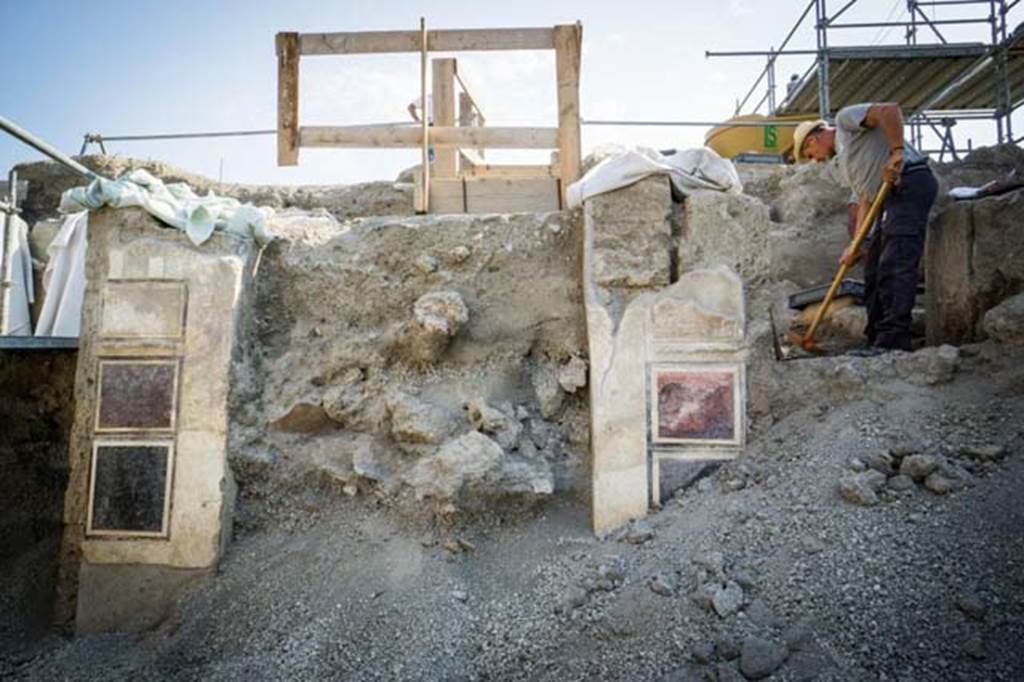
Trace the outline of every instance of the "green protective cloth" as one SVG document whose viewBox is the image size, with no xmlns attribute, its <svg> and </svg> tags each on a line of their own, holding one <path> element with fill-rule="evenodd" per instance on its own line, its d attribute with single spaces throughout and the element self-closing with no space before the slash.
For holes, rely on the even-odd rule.
<svg viewBox="0 0 1024 682">
<path fill-rule="evenodd" d="M 144 170 L 138 169 L 125 174 L 115 180 L 99 178 L 84 187 L 71 188 L 62 195 L 59 210 L 66 214 L 108 206 L 116 208 L 139 207 L 166 224 L 184 231 L 195 245 L 201 245 L 217 230 L 252 239 L 263 246 L 273 240 L 274 236 L 267 226 L 267 220 L 274 214 L 271 208 L 258 208 L 249 203 L 244 204 L 232 198 L 218 196 L 211 192 L 201 197 L 184 183 L 167 184 Z"/>
</svg>

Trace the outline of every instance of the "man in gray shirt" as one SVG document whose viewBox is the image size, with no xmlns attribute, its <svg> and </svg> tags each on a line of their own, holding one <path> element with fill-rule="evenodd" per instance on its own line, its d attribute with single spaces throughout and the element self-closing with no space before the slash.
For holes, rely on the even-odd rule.
<svg viewBox="0 0 1024 682">
<path fill-rule="evenodd" d="M 923 250 L 929 212 L 937 194 L 937 184 L 924 156 L 904 142 L 902 114 L 899 105 L 890 103 L 848 105 L 837 113 L 835 127 L 828 126 L 824 121 L 803 122 L 794 133 L 794 155 L 797 161 L 808 159 L 824 162 L 836 156 L 840 170 L 858 199 L 857 224 L 863 218 L 884 180 L 895 185 L 883 206 L 883 213 L 870 238 L 865 269 L 866 304 L 868 309 L 867 337 L 871 354 L 888 350 L 912 350 L 910 326 L 918 278 L 918 268 Z M 840 260 L 852 265 L 863 257 L 863 253 L 850 253 L 848 248 Z"/>
</svg>

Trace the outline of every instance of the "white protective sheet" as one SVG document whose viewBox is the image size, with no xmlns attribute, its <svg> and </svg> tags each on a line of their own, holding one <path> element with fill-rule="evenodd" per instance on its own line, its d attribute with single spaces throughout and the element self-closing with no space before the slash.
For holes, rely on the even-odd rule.
<svg viewBox="0 0 1024 682">
<path fill-rule="evenodd" d="M 81 314 L 85 285 L 85 261 L 87 238 L 88 211 L 82 211 L 66 216 L 60 229 L 47 248 L 49 258 L 43 277 L 43 287 L 46 293 L 35 331 L 35 336 L 79 337 L 80 332 Z"/>
<path fill-rule="evenodd" d="M 567 200 L 570 208 L 578 208 L 590 197 L 627 186 L 653 174 L 667 174 L 676 190 L 684 195 L 697 190 L 708 190 L 733 193 L 742 193 L 742 185 L 737 172 L 731 161 L 724 159 L 711 149 L 705 148 L 682 150 L 670 155 L 664 155 L 652 149 L 638 148 L 621 150 L 598 163 L 579 180 L 567 187 Z"/>
<path fill-rule="evenodd" d="M 30 336 L 32 332 L 30 305 L 34 300 L 32 264 L 28 239 L 28 225 L 16 214 L 0 214 L 0 260 L 7 286 L 3 286 L 3 318 L 0 324 L 0 334 L 9 335 Z"/>
<path fill-rule="evenodd" d="M 274 237 L 265 224 L 274 211 L 269 208 L 258 208 L 250 204 L 243 204 L 233 198 L 219 197 L 211 192 L 204 197 L 198 195 L 184 183 L 167 184 L 143 170 L 139 169 L 125 174 L 116 180 L 96 179 L 87 186 L 67 190 L 61 197 L 60 212 L 71 213 L 108 206 L 117 208 L 140 207 L 164 223 L 184 231 L 195 246 L 204 243 L 216 229 L 253 239 L 261 245 L 270 242 Z"/>
</svg>

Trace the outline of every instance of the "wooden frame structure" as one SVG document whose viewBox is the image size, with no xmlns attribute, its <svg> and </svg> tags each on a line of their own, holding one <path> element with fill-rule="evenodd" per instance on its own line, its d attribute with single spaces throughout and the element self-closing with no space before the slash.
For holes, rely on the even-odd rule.
<svg viewBox="0 0 1024 682">
<path fill-rule="evenodd" d="M 424 157 L 423 170 L 418 179 L 417 206 L 418 212 L 482 212 L 488 210 L 537 210 L 536 206 L 548 207 L 552 195 L 558 208 L 563 205 L 565 188 L 579 178 L 581 153 L 579 98 L 580 53 L 582 30 L 580 23 L 541 28 L 427 30 L 421 20 L 420 31 L 386 31 L 302 34 L 291 32 L 278 33 L 275 40 L 278 59 L 278 165 L 297 165 L 301 147 L 368 148 L 422 148 Z M 558 127 L 488 127 L 473 124 L 472 98 L 460 92 L 457 122 L 455 101 L 456 60 L 434 59 L 432 65 L 433 126 L 402 125 L 300 126 L 298 107 L 299 62 L 303 56 L 420 52 L 421 56 L 421 93 L 426 93 L 426 54 L 439 52 L 553 49 L 556 54 Z M 480 162 L 486 149 L 556 149 L 553 165 L 491 165 Z M 489 186 L 478 196 L 498 198 L 471 206 L 469 185 Z M 428 145 L 436 156 L 431 164 L 426 162 Z M 534 196 L 540 197 L 540 203 L 527 200 Z"/>
</svg>

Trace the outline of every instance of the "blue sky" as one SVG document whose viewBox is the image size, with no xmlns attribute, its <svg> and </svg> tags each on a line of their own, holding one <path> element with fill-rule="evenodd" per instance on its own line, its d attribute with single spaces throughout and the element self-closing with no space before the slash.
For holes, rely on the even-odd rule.
<svg viewBox="0 0 1024 682">
<path fill-rule="evenodd" d="M 4 72 L 0 112 L 66 152 L 77 153 L 85 131 L 110 135 L 273 128 L 276 124 L 274 33 L 287 29 L 301 32 L 414 29 L 423 15 L 432 28 L 544 26 L 581 20 L 585 30 L 580 104 L 584 118 L 718 120 L 728 116 L 763 64 L 749 59 L 706 60 L 705 49 L 763 49 L 779 43 L 804 6 L 803 0 L 655 0 L 568 2 L 521 0 L 511 3 L 424 1 L 230 1 L 0 0 L 0 60 Z M 303 150 L 299 167 L 277 168 L 274 137 L 236 139 L 109 143 L 108 152 L 162 160 L 216 178 L 222 166 L 225 181 L 332 184 L 391 178 L 418 159 L 416 150 Z M 419 91 L 419 56 L 409 55 L 304 58 L 300 82 L 300 117 L 303 124 L 350 124 L 405 120 L 405 106 Z M 554 59 L 550 52 L 460 53 L 459 69 L 492 125 L 553 125 L 555 121 Z M 686 128 L 584 128 L 584 150 L 612 142 L 662 147 L 699 146 L 705 130 Z M 904 0 L 863 0 L 848 14 L 851 21 L 903 16 Z M 0 135 L 0 171 L 40 155 L 5 135 Z M 847 42 L 898 41 L 897 31 L 883 37 L 874 29 L 850 36 Z M 779 81 L 806 68 L 807 58 L 793 58 L 780 65 Z M 990 126 L 970 129 L 976 144 L 990 141 Z M 806 48 L 814 42 L 811 30 L 804 30 L 792 45 Z M 529 153 L 507 152 L 504 160 L 533 160 Z M 1017 9 L 1010 25 L 1024 18 Z M 1024 121 L 1014 120 L 1019 135 Z"/>
</svg>

